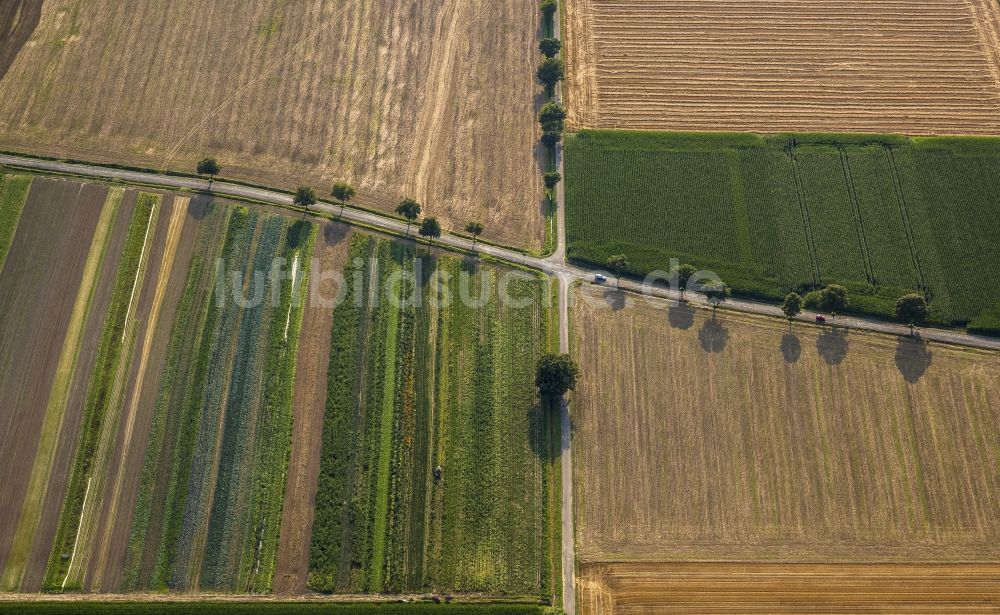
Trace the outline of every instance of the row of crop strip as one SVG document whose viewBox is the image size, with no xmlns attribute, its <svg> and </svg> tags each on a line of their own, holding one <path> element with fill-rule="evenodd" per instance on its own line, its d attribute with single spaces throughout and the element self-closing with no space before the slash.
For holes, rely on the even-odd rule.
<svg viewBox="0 0 1000 615">
<path fill-rule="evenodd" d="M 214 261 L 222 246 L 217 237 L 227 226 L 229 209 L 211 205 L 195 206 L 204 208 L 200 213 L 204 220 L 198 229 L 185 288 L 175 316 L 140 483 L 127 556 L 123 588 L 130 591 L 145 588 L 166 589 L 165 573 L 157 563 L 167 505 L 176 491 L 179 473 L 171 471 L 176 453 L 184 439 L 180 434 L 193 432 L 190 415 L 193 374 L 197 372 L 197 357 L 209 312 L 208 307 L 213 288 Z"/>
<path fill-rule="evenodd" d="M 286 263 L 300 263 L 300 274 L 286 278 L 282 283 L 281 302 L 276 312 L 278 316 L 285 313 L 286 319 L 273 318 L 266 355 L 268 359 L 264 374 L 265 399 L 259 413 L 263 423 L 258 430 L 256 457 L 253 475 L 254 490 L 250 516 L 250 531 L 244 534 L 243 565 L 237 577 L 237 588 L 248 591 L 261 592 L 270 590 L 273 580 L 292 439 L 294 384 L 299 337 L 306 302 L 304 298 L 310 283 L 311 270 L 309 266 L 316 238 L 316 227 L 309 222 L 299 221 L 288 227 L 283 257 Z"/>
<path fill-rule="evenodd" d="M 6 256 L 12 243 L 18 222 L 30 188 L 32 177 L 28 175 L 0 175 L 0 271 L 2 271 Z"/>
<path fill-rule="evenodd" d="M 470 268 L 456 259 L 422 258 L 421 269 L 415 268 L 413 250 L 357 235 L 352 243 L 348 276 L 348 295 L 334 314 L 327 405 L 310 564 L 310 586 L 321 591 L 480 591 L 551 597 L 553 575 L 551 511 L 538 497 L 550 498 L 551 459 L 545 458 L 552 430 L 534 404 L 532 362 L 547 342 L 544 286 L 539 280 L 516 282 L 511 287 L 531 298 L 530 309 L 499 308 L 495 295 L 484 308 L 474 308 L 457 301 L 441 305 L 444 292 L 458 298 L 459 273 Z M 391 304 L 376 291 L 385 288 L 386 276 L 417 271 L 421 306 Z M 490 267 L 472 265 L 473 295 L 484 285 L 496 286 L 496 272 Z M 409 298 L 412 283 L 407 281 L 393 291 Z M 350 283 L 356 275 L 365 282 L 361 287 Z M 354 296 L 360 292 L 368 300 L 357 304 Z M 436 466 L 443 468 L 440 478 L 433 475 Z"/>
<path fill-rule="evenodd" d="M 345 591 L 350 584 L 351 559 L 346 567 L 340 564 L 352 546 L 349 539 L 353 529 L 349 513 L 354 501 L 352 468 L 357 450 L 355 437 L 359 423 L 354 400 L 361 372 L 358 368 L 357 352 L 364 315 L 359 294 L 365 292 L 352 282 L 345 285 L 343 300 L 333 312 L 327 384 L 328 391 L 323 426 L 322 447 L 309 560 L 308 586 L 320 591 Z M 352 281 L 360 275 L 367 279 L 367 264 L 371 262 L 372 240 L 357 234 L 351 241 L 345 273 L 346 280 Z"/>
<path fill-rule="evenodd" d="M 72 577 L 71 570 L 82 533 L 86 500 L 98 496 L 96 491 L 91 495 L 91 483 L 95 479 L 100 483 L 105 477 L 100 475 L 110 453 L 112 434 L 117 432 L 116 413 L 120 408 L 121 375 L 130 358 L 131 343 L 134 336 L 134 306 L 136 290 L 141 284 L 141 278 L 149 237 L 159 206 L 159 198 L 142 193 L 137 200 L 120 260 L 85 404 L 78 447 L 58 527 L 47 566 L 43 587 L 52 591 L 80 588 L 85 574 L 85 566 L 78 564 Z"/>
</svg>

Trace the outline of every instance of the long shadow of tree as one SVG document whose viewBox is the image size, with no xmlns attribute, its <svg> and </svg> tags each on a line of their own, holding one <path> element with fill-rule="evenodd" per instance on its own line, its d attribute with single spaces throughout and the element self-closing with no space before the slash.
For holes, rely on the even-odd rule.
<svg viewBox="0 0 1000 615">
<path fill-rule="evenodd" d="M 674 304 L 669 308 L 668 315 L 668 323 L 674 328 L 686 330 L 692 327 L 694 323 L 694 311 L 692 307 L 686 303 L 679 302 Z"/>
<path fill-rule="evenodd" d="M 615 289 L 606 289 L 603 296 L 606 303 L 613 311 L 618 311 L 624 309 L 626 306 L 626 296 L 623 291 Z"/>
<path fill-rule="evenodd" d="M 790 332 L 784 335 L 781 342 L 780 349 L 785 362 L 791 364 L 797 362 L 801 356 L 802 350 L 801 343 L 797 336 Z"/>
<path fill-rule="evenodd" d="M 898 369 L 908 383 L 914 384 L 920 380 L 931 364 L 932 360 L 932 355 L 926 342 L 918 337 L 900 337 L 897 346 L 895 357 L 895 363 Z"/>
<path fill-rule="evenodd" d="M 828 328 L 817 338 L 817 351 L 827 364 L 832 365 L 839 365 L 844 359 L 848 353 L 849 345 L 847 333 L 846 329 L 832 328 Z"/>
<path fill-rule="evenodd" d="M 543 462 L 549 462 L 559 457 L 561 449 L 561 409 L 558 401 L 553 402 L 546 400 L 537 400 L 531 409 L 527 411 L 529 423 L 531 427 L 529 434 L 530 446 L 535 455 Z"/>
<path fill-rule="evenodd" d="M 722 352 L 725 348 L 728 341 L 729 332 L 713 314 L 713 317 L 705 322 L 698 335 L 702 349 L 710 353 L 715 353 Z"/>
</svg>

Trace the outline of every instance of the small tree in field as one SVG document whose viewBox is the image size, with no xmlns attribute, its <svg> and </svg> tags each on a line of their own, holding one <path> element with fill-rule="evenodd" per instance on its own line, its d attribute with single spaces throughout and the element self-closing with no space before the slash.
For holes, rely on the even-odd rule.
<svg viewBox="0 0 1000 615">
<path fill-rule="evenodd" d="M 799 314 L 801 313 L 803 305 L 803 298 L 798 294 L 794 292 L 790 292 L 785 298 L 781 309 L 789 321 L 790 326 L 792 320 Z"/>
<path fill-rule="evenodd" d="M 398 205 L 395 211 L 399 215 L 403 216 L 407 221 L 407 227 L 406 234 L 408 235 L 410 225 L 418 218 L 421 212 L 421 206 L 413 198 L 406 198 Z"/>
<path fill-rule="evenodd" d="M 691 264 L 680 264 L 672 273 L 676 278 L 682 301 L 684 300 L 684 296 L 688 283 L 691 278 L 698 270 Z"/>
<path fill-rule="evenodd" d="M 564 72 L 563 63 L 557 58 L 545 58 L 539 65 L 537 72 L 537 77 L 540 82 L 546 86 L 547 90 L 551 91 L 555 84 L 564 79 Z"/>
<path fill-rule="evenodd" d="M 293 198 L 293 204 L 308 209 L 317 202 L 316 193 L 311 187 L 299 187 L 296 191 Z"/>
<path fill-rule="evenodd" d="M 728 299 L 731 294 L 730 288 L 720 280 L 712 280 L 703 285 L 700 292 L 704 294 L 707 300 L 712 306 L 714 312 L 718 306 Z"/>
<path fill-rule="evenodd" d="M 419 229 L 419 234 L 429 239 L 432 244 L 434 239 L 439 238 L 441 234 L 441 227 L 439 221 L 434 217 L 428 217 L 423 220 Z"/>
<path fill-rule="evenodd" d="M 356 192 L 352 186 L 344 182 L 336 182 L 333 186 L 331 193 L 331 196 L 339 202 L 341 207 L 340 215 L 343 216 L 343 211 L 346 204 L 355 196 Z"/>
<path fill-rule="evenodd" d="M 615 273 L 616 279 L 616 286 L 620 286 L 620 278 L 624 270 L 626 270 L 629 266 L 628 258 L 623 254 L 619 254 L 617 255 L 613 255 L 608 258 L 607 263 L 608 268 Z"/>
<path fill-rule="evenodd" d="M 476 244 L 478 237 L 484 230 L 484 226 L 482 223 L 475 221 L 470 221 L 465 228 L 466 232 L 467 232 L 473 236 L 473 249 L 475 249 Z"/>
<path fill-rule="evenodd" d="M 536 382 L 540 395 L 551 399 L 559 397 L 574 389 L 580 374 L 579 368 L 570 355 L 549 353 L 542 356 L 539 361 L 536 376 Z"/>
<path fill-rule="evenodd" d="M 210 184 L 214 180 L 215 176 L 219 175 L 221 171 L 221 168 L 214 157 L 205 157 L 197 163 L 197 175 L 208 175 L 210 179 Z"/>
<path fill-rule="evenodd" d="M 836 315 L 844 311 L 849 305 L 848 290 L 844 287 L 836 284 L 832 284 L 827 286 L 819 292 L 817 307 L 822 311 L 829 313 L 835 319 Z"/>
<path fill-rule="evenodd" d="M 539 110 L 539 121 L 544 132 L 562 132 L 564 127 L 563 123 L 567 115 L 565 110 L 559 103 L 553 102 L 548 102 Z"/>
<path fill-rule="evenodd" d="M 561 180 L 561 174 L 556 171 L 552 171 L 545 173 L 543 177 L 545 188 L 550 191 L 556 188 Z"/>
<path fill-rule="evenodd" d="M 929 308 L 925 297 L 919 294 L 906 294 L 899 298 L 896 303 L 896 317 L 905 324 L 909 326 L 911 335 L 915 333 L 915 326 L 925 321 L 929 314 Z"/>
<path fill-rule="evenodd" d="M 539 49 L 543 55 L 544 55 L 548 58 L 552 58 L 559 54 L 561 50 L 561 41 L 556 38 L 547 37 L 542 40 L 539 45 Z"/>
</svg>

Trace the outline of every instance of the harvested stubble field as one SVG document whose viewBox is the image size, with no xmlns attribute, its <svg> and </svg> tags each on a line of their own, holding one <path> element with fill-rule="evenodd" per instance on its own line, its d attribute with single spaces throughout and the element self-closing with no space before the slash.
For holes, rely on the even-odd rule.
<svg viewBox="0 0 1000 615">
<path fill-rule="evenodd" d="M 540 248 L 544 231 L 543 193 L 537 157 L 536 84 L 538 25 L 537 0 L 408 2 L 244 0 L 227 4 L 166 0 L 122 4 L 117 0 L 45 0 L 36 28 L 4 74 L 0 65 L 0 148 L 63 157 L 191 171 L 200 156 L 217 155 L 226 176 L 291 188 L 306 182 L 325 193 L 334 180 L 347 180 L 358 186 L 360 204 L 391 210 L 403 195 L 415 197 L 447 227 L 459 229 L 472 217 L 485 223 L 487 239 Z M 3 56 L 18 43 L 13 33 L 3 40 Z"/>
<path fill-rule="evenodd" d="M 568 137 L 566 147 L 568 257 L 602 266 L 610 255 L 624 253 L 630 258 L 630 272 L 641 276 L 653 270 L 669 270 L 671 257 L 716 271 L 738 293 L 779 300 L 792 289 L 803 293 L 820 284 L 841 283 L 850 289 L 854 311 L 893 318 L 896 298 L 908 292 L 919 292 L 929 297 L 934 322 L 971 324 L 983 330 L 1000 330 L 1000 319 L 990 315 L 1000 307 L 1000 210 L 993 206 L 1000 194 L 1000 139 L 943 137 L 921 138 L 857 134 L 788 134 L 764 136 L 746 133 L 693 133 L 587 130 Z"/>
<path fill-rule="evenodd" d="M 658 563 L 616 562 L 582 565 L 579 578 L 579 604 L 581 615 L 618 615 L 714 613 L 765 614 L 785 613 L 799 615 L 803 613 L 996 613 L 1000 608 L 1000 564 L 804 564 Z"/>
<path fill-rule="evenodd" d="M 310 556 L 309 587 L 326 592 L 474 592 L 552 600 L 558 592 L 559 514 L 558 415 L 539 406 L 533 390 L 533 366 L 548 342 L 548 291 L 534 274 L 519 272 L 506 289 L 517 302 L 509 305 L 500 300 L 501 282 L 510 271 L 475 261 L 417 253 L 407 245 L 356 235 L 350 245 L 345 301 L 334 312 L 321 460 Z"/>
<path fill-rule="evenodd" d="M 672 583 L 685 584 L 666 565 L 647 574 L 636 562 L 908 563 L 913 562 L 981 562 L 995 564 L 951 577 L 918 567 L 901 587 L 919 587 L 922 574 L 928 586 L 961 595 L 980 573 L 986 575 L 975 590 L 997 593 L 1000 527 L 1000 483 L 995 469 L 1000 449 L 1000 355 L 900 338 L 797 325 L 792 329 L 779 320 L 661 304 L 637 305 L 612 291 L 584 288 L 574 295 L 573 317 L 574 351 L 585 373 L 602 376 L 584 379 L 574 394 L 577 557 L 584 565 L 582 589 L 593 581 L 595 591 L 645 592 L 647 600 Z M 782 590 L 781 572 L 756 574 L 760 600 Z M 890 570 L 878 568 L 845 581 L 877 601 L 880 584 L 860 577 Z M 601 569 L 597 564 L 621 561 L 621 566 Z M 833 566 L 828 574 L 855 574 Z"/>
<path fill-rule="evenodd" d="M 0 566 L 3 590 L 214 589 L 228 591 L 265 591 L 271 588 L 291 437 L 292 395 L 302 303 L 296 298 L 307 283 L 314 230 L 310 222 L 207 199 L 8 174 L 2 178 L 2 213 L 17 211 L 15 194 L 28 195 L 15 224 L 10 250 L 0 273 L 0 296 L 13 303 L 2 311 L 0 405 L 17 410 L 4 415 L 0 437 L 4 475 L 0 513 Z M 222 256 L 226 275 L 243 274 L 243 285 L 226 296 L 218 293 L 216 257 Z M 275 278 L 269 277 L 275 256 L 285 259 Z M 250 304 L 235 300 L 236 291 L 251 299 Z"/>
<path fill-rule="evenodd" d="M 1000 8 L 994 0 L 687 0 L 646 0 L 637 3 L 614 0 L 570 0 L 566 1 L 568 96 L 571 128 L 785 131 L 789 130 L 895 132 L 910 134 L 997 134 L 1000 129 Z"/>
</svg>

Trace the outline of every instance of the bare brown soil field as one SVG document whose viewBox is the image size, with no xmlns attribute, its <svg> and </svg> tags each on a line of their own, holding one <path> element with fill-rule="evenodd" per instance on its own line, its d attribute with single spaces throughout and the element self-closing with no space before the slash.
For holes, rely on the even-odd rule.
<svg viewBox="0 0 1000 615">
<path fill-rule="evenodd" d="M 49 395 L 90 243 L 106 193 L 106 188 L 35 178 L 26 203 L 5 265 L 0 276 L 0 385 L 0 477 L 0 569 L 5 563 L 17 525 L 34 461 Z"/>
<path fill-rule="evenodd" d="M 871 565 L 839 564 L 625 563 L 583 565 L 580 573 L 579 608 L 583 615 L 606 615 L 690 613 L 996 613 L 1000 610 L 1000 564 L 953 564 L 949 565 L 893 564 Z"/>
<path fill-rule="evenodd" d="M 817 562 L 1000 561 L 1000 476 L 996 471 L 1000 442 L 1000 354 L 840 329 L 797 325 L 792 329 L 780 320 L 721 311 L 715 319 L 710 311 L 631 303 L 594 288 L 577 291 L 573 308 L 574 352 L 587 376 L 574 395 L 577 555 L 581 561 L 779 561 Z"/>
<path fill-rule="evenodd" d="M 440 216 L 446 228 L 461 228 L 472 217 L 484 222 L 488 239 L 540 248 L 543 238 L 542 187 L 536 151 L 538 0 L 378 2 L 248 0 L 224 4 L 169 0 L 122 4 L 116 0 L 85 2 L 46 0 L 38 26 L 0 83 L 0 148 L 99 161 L 193 170 L 197 158 L 216 154 L 227 176 L 291 188 L 307 182 L 325 194 L 334 180 L 345 179 L 359 186 L 359 203 L 389 210 L 405 195 L 425 203 L 425 214 Z"/>
<path fill-rule="evenodd" d="M 632 3 L 615 0 L 566 0 L 569 124 L 575 128 L 622 128 L 684 130 L 900 132 L 910 134 L 1000 134 L 1000 7 L 991 0 L 847 0 L 839 3 L 822 0 L 648 0 Z"/>
<path fill-rule="evenodd" d="M 329 355 L 333 311 L 310 301 L 304 309 L 296 367 L 292 445 L 285 494 L 274 581 L 274 592 L 281 594 L 306 594 L 309 569 L 309 554 L 322 445 L 322 428 L 326 404 Z M 350 228 L 333 222 L 323 225 L 317 234 L 314 258 L 320 270 L 312 269 L 312 287 L 324 298 L 333 299 L 340 290 L 332 278 L 322 278 L 319 273 L 342 271 L 350 241 Z"/>
</svg>

